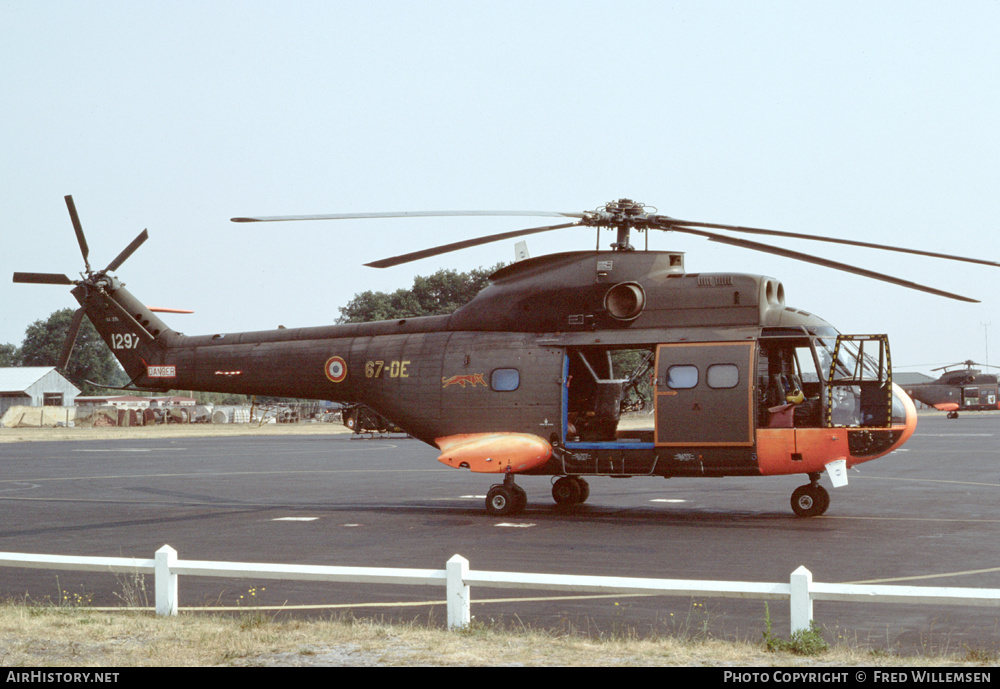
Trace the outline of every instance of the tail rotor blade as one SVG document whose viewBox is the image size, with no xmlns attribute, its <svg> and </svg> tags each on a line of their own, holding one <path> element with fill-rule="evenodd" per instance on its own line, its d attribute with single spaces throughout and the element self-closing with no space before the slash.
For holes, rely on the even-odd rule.
<svg viewBox="0 0 1000 689">
<path fill-rule="evenodd" d="M 85 312 L 84 308 L 80 307 L 73 315 L 71 322 L 58 364 L 59 370 L 66 370 L 70 358 L 72 353 Z"/>
<path fill-rule="evenodd" d="M 148 231 L 144 229 L 106 268 L 104 272 L 113 272 L 139 248 L 148 238 Z"/>
<path fill-rule="evenodd" d="M 89 260 L 89 249 L 75 205 L 71 195 L 66 195 L 65 200 L 77 238 L 85 263 L 86 270 L 89 274 L 90 269 Z"/>
<path fill-rule="evenodd" d="M 64 274 L 44 273 L 31 273 L 15 272 L 13 275 L 13 282 L 18 283 L 46 284 L 67 285 L 72 285 L 76 283 Z"/>
</svg>

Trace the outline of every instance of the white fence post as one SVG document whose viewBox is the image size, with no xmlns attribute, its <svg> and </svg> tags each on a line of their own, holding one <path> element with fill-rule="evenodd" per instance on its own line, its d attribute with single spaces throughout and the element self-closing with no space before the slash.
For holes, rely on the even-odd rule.
<svg viewBox="0 0 1000 689">
<path fill-rule="evenodd" d="M 154 555 L 154 580 L 156 611 L 156 616 L 173 616 L 177 614 L 178 608 L 178 588 L 177 574 L 172 571 L 177 561 L 177 551 L 168 545 L 164 545 Z"/>
<path fill-rule="evenodd" d="M 447 612 L 447 625 L 449 630 L 466 628 L 471 622 L 471 597 L 470 586 L 465 582 L 469 571 L 469 561 L 456 553 L 446 564 L 446 590 Z"/>
<path fill-rule="evenodd" d="M 813 619 L 813 603 L 810 591 L 812 584 L 812 573 L 802 565 L 791 574 L 790 581 L 790 603 L 791 633 L 809 630 Z"/>
</svg>

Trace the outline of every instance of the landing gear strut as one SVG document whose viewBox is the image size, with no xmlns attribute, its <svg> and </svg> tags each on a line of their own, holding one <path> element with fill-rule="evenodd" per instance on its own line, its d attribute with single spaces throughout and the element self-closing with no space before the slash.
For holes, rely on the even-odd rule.
<svg viewBox="0 0 1000 689">
<path fill-rule="evenodd" d="M 524 489 L 514 484 L 514 474 L 505 474 L 504 483 L 492 486 L 488 492 L 486 499 L 486 509 L 489 514 L 495 516 L 507 516 L 517 514 L 523 511 L 527 503 L 527 497 Z"/>
<path fill-rule="evenodd" d="M 810 483 L 799 487 L 793 493 L 791 497 L 791 506 L 796 515 L 800 517 L 812 517 L 819 516 L 825 513 L 830 503 L 829 493 L 818 483 L 821 474 L 815 473 L 809 473 Z"/>
</svg>

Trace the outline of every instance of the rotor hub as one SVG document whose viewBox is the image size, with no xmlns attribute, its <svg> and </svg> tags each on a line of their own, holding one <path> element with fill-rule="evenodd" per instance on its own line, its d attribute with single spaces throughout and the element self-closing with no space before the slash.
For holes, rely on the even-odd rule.
<svg viewBox="0 0 1000 689">
<path fill-rule="evenodd" d="M 650 225 L 653 215 L 645 204 L 624 198 L 607 203 L 603 208 L 584 214 L 582 224 L 602 228 L 616 229 L 618 233 L 617 241 L 611 245 L 612 249 L 618 251 L 627 251 L 634 250 L 629 241 L 631 229 L 642 231 Z"/>
<path fill-rule="evenodd" d="M 594 226 L 613 228 L 628 227 L 641 227 L 647 225 L 651 215 L 647 210 L 647 206 L 639 202 L 624 198 L 606 204 L 603 208 L 584 213 L 583 224 Z"/>
</svg>

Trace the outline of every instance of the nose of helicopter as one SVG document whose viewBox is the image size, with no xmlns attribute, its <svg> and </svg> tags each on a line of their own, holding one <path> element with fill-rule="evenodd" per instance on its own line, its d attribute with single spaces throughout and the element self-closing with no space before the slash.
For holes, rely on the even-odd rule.
<svg viewBox="0 0 1000 689">
<path fill-rule="evenodd" d="M 849 467 L 866 462 L 886 456 L 902 447 L 913 435 L 917 426 L 917 412 L 913 401 L 902 388 L 893 383 L 892 392 L 891 427 L 887 429 L 889 436 L 886 443 L 878 447 L 874 446 L 854 445 L 847 459 Z"/>
<path fill-rule="evenodd" d="M 892 446 L 890 451 L 897 449 L 907 442 L 916 430 L 917 422 L 917 415 L 915 406 L 912 400 L 902 388 L 893 382 L 892 387 L 892 425 L 894 429 L 901 429 L 902 433 Z"/>
</svg>

